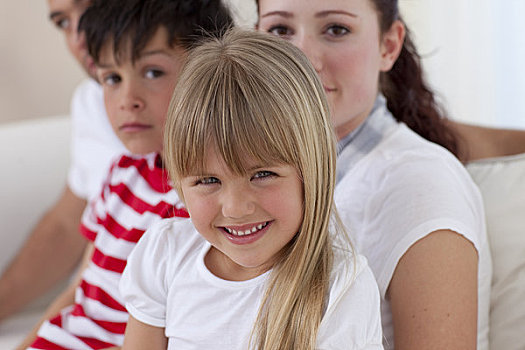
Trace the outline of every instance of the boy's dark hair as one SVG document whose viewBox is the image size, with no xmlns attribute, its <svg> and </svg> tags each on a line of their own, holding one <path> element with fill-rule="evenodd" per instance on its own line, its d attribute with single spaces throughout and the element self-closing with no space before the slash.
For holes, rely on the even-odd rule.
<svg viewBox="0 0 525 350">
<path fill-rule="evenodd" d="M 180 45 L 186 49 L 190 48 L 203 38 L 216 35 L 220 36 L 234 24 L 229 11 L 223 4 L 221 0 L 94 0 L 91 5 L 81 17 L 78 30 L 85 33 L 88 52 L 98 64 L 101 51 L 108 42 L 112 42 L 114 55 L 117 62 L 127 54 L 131 54 L 130 60 L 135 61 L 149 41 L 159 28 L 163 27 L 168 31 L 168 46 Z M 127 44 L 131 44 L 131 51 L 128 50 Z"/>
</svg>

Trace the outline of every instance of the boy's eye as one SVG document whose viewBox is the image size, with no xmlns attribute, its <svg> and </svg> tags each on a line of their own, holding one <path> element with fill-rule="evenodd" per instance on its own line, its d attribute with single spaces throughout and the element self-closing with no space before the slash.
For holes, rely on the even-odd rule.
<svg viewBox="0 0 525 350">
<path fill-rule="evenodd" d="M 277 176 L 277 174 L 271 171 L 264 170 L 256 172 L 253 176 L 252 179 L 262 179 L 274 176 Z"/>
<path fill-rule="evenodd" d="M 121 80 L 120 76 L 116 74 L 107 74 L 102 77 L 102 83 L 106 85 L 110 85 L 111 86 L 119 83 Z"/>
<path fill-rule="evenodd" d="M 339 25 L 330 25 L 326 31 L 327 34 L 334 37 L 340 37 L 345 35 L 349 33 L 350 31 L 349 29 L 343 26 Z"/>
<path fill-rule="evenodd" d="M 291 29 L 283 25 L 277 25 L 270 27 L 267 31 L 267 32 L 280 37 L 290 36 L 292 33 Z"/>
<path fill-rule="evenodd" d="M 204 177 L 198 179 L 195 184 L 198 185 L 208 185 L 220 183 L 220 182 L 217 178 L 213 177 Z"/>
<path fill-rule="evenodd" d="M 145 75 L 146 77 L 147 78 L 152 79 L 157 78 L 164 75 L 164 72 L 160 70 L 156 69 L 150 69 L 148 70 L 147 70 Z"/>
</svg>

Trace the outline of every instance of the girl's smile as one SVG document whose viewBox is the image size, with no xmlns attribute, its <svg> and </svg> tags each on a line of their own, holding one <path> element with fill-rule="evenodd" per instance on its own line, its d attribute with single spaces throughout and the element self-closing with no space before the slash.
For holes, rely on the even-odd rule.
<svg viewBox="0 0 525 350">
<path fill-rule="evenodd" d="M 224 227 L 225 235 L 232 243 L 241 245 L 250 243 L 254 242 L 264 235 L 271 224 L 271 221 L 268 221 L 261 223 L 253 225 L 254 224 L 248 225 L 238 226 Z"/>
<path fill-rule="evenodd" d="M 233 280 L 243 280 L 255 277 L 270 269 L 279 259 L 281 254 L 299 230 L 303 215 L 303 189 L 299 174 L 293 166 L 280 164 L 265 167 L 250 161 L 247 174 L 235 174 L 230 170 L 212 146 L 205 159 L 204 174 L 197 174 L 184 177 L 181 181 L 181 189 L 189 212 L 195 227 L 212 246 L 206 258 L 206 265 L 211 272 L 224 279 Z"/>
</svg>

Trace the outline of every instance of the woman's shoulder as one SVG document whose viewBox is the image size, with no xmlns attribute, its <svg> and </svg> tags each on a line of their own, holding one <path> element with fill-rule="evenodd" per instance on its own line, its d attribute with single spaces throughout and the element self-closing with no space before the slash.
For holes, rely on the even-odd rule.
<svg viewBox="0 0 525 350">
<path fill-rule="evenodd" d="M 423 138 L 403 123 L 399 123 L 397 127 L 388 135 L 384 139 L 379 145 L 378 149 L 383 157 L 391 159 L 401 159 L 405 157 L 417 159 L 426 159 L 439 160 L 443 162 L 451 162 L 458 165 L 462 165 L 457 158 L 445 148 L 437 144 Z"/>
<path fill-rule="evenodd" d="M 360 194 L 372 189 L 375 194 L 400 192 L 405 193 L 412 191 L 420 192 L 424 190 L 427 197 L 433 195 L 428 189 L 433 187 L 445 192 L 454 191 L 458 188 L 474 193 L 476 190 L 473 182 L 466 170 L 456 157 L 444 148 L 422 138 L 403 124 L 399 124 L 392 132 L 385 136 L 381 143 L 350 171 L 343 178 L 336 189 L 336 196 L 345 196 L 344 192 L 349 193 L 354 191 L 341 191 L 342 188 L 350 189 L 355 188 Z"/>
</svg>

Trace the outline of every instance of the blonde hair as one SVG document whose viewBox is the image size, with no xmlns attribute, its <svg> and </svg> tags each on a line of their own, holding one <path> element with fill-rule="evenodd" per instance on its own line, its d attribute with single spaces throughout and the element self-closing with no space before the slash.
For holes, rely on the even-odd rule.
<svg viewBox="0 0 525 350">
<path fill-rule="evenodd" d="M 180 178 L 203 170 L 207 147 L 213 145 L 228 167 L 237 174 L 246 174 L 245 159 L 252 159 L 263 164 L 288 163 L 296 168 L 303 182 L 304 204 L 304 216 L 299 231 L 282 258 L 273 268 L 268 286 L 252 334 L 251 345 L 258 349 L 314 349 L 320 322 L 326 305 L 333 256 L 329 230 L 331 217 L 334 213 L 333 195 L 335 182 L 335 143 L 323 88 L 316 73 L 300 50 L 280 39 L 263 33 L 234 29 L 219 39 L 211 39 L 192 51 L 180 77 L 169 108 L 164 138 L 164 159 L 175 186 L 180 192 Z"/>
</svg>

